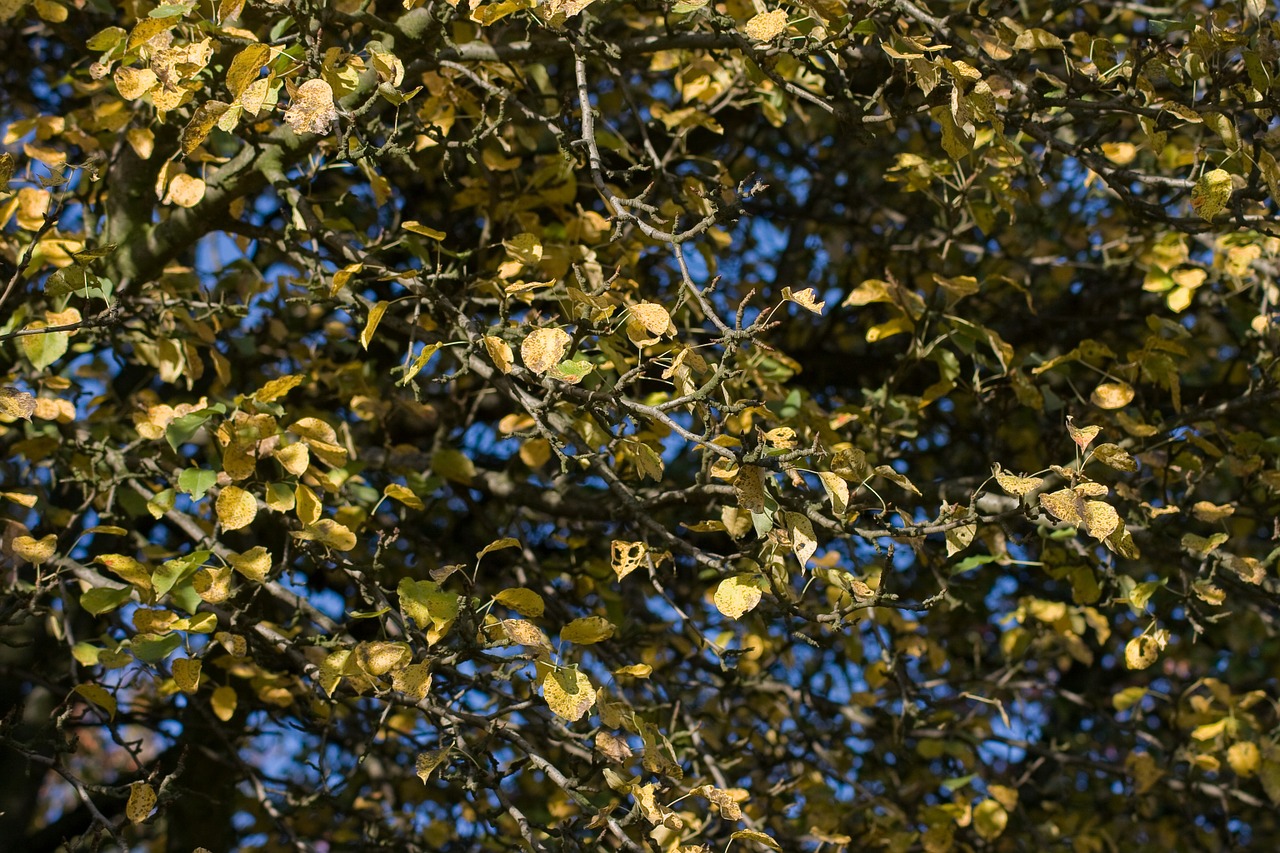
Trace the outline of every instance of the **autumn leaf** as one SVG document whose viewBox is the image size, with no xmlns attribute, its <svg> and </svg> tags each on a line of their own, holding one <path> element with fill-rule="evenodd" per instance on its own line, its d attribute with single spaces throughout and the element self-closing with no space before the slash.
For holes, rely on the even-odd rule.
<svg viewBox="0 0 1280 853">
<path fill-rule="evenodd" d="M 329 83 L 322 79 L 305 80 L 295 91 L 291 105 L 284 115 L 285 122 L 297 133 L 327 134 L 337 117 L 333 90 Z"/>
<path fill-rule="evenodd" d="M 745 26 L 744 31 L 749 37 L 758 41 L 770 41 L 782 33 L 786 28 L 788 21 L 786 12 L 780 9 L 776 9 L 772 11 L 759 13 L 749 20 Z"/>
<path fill-rule="evenodd" d="M 589 679 L 575 667 L 552 671 L 544 677 L 542 685 L 544 699 L 551 710 L 559 716 L 571 722 L 581 719 L 595 703 L 595 690 Z"/>
<path fill-rule="evenodd" d="M 520 347 L 522 361 L 529 370 L 536 374 L 544 374 L 561 361 L 572 341 L 571 337 L 561 329 L 552 328 L 548 329 L 535 329 L 525 338 Z"/>
<path fill-rule="evenodd" d="M 1214 169 L 1205 173 L 1195 184 L 1191 193 L 1191 205 L 1196 214 L 1206 221 L 1210 221 L 1224 209 L 1232 194 L 1232 182 L 1230 174 L 1222 169 Z"/>
<path fill-rule="evenodd" d="M 598 616 L 590 616 L 573 620 L 561 629 L 560 636 L 561 641 L 583 645 L 598 643 L 613 636 L 616 627 L 606 619 Z"/>
<path fill-rule="evenodd" d="M 226 530 L 236 530 L 247 526 L 252 523 L 258 513 L 258 508 L 256 498 L 248 492 L 235 486 L 227 486 L 222 489 L 217 498 L 216 506 L 218 520 Z"/>
<path fill-rule="evenodd" d="M 747 575 L 736 575 L 723 580 L 717 585 L 714 595 L 714 601 L 717 608 L 723 615 L 736 620 L 754 609 L 762 598 L 762 593 L 756 577 Z"/>
<path fill-rule="evenodd" d="M 157 799 L 154 789 L 148 784 L 144 782 L 135 782 L 131 785 L 130 794 L 126 806 L 126 816 L 132 823 L 141 823 L 146 820 L 153 810 Z"/>
</svg>

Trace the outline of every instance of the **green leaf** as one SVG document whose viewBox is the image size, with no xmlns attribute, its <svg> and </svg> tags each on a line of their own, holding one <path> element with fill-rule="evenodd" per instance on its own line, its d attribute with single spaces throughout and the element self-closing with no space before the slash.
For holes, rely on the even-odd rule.
<svg viewBox="0 0 1280 853">
<path fill-rule="evenodd" d="M 93 615 L 100 615 L 113 611 L 131 599 L 133 590 L 129 587 L 119 588 L 96 587 L 88 590 L 80 596 L 80 606 Z"/>
<path fill-rule="evenodd" d="M 206 423 L 211 418 L 226 411 L 225 405 L 218 403 L 203 409 L 189 413 L 173 420 L 166 429 L 166 439 L 175 452 L 179 451 L 180 446 L 190 440 Z"/>
<path fill-rule="evenodd" d="M 181 635 L 176 632 L 164 635 L 148 634 L 137 634 L 129 644 L 129 648 L 133 655 L 143 662 L 150 663 L 156 663 L 164 659 L 181 646 L 183 641 Z"/>
<path fill-rule="evenodd" d="M 182 471 L 178 480 L 178 486 L 181 491 L 189 495 L 195 500 L 199 500 L 217 483 L 217 473 L 210 470 L 193 468 L 189 468 Z"/>
</svg>

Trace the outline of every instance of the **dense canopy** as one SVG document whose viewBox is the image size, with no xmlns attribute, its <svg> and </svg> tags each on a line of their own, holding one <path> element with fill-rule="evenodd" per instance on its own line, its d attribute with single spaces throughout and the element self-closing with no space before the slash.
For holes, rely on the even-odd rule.
<svg viewBox="0 0 1280 853">
<path fill-rule="evenodd" d="M 1263 1 L 795 0 L 0 0 L 0 845 L 28 851 L 841 851 L 1266 849 L 1280 843 L 1280 380 L 1280 27 Z"/>
</svg>

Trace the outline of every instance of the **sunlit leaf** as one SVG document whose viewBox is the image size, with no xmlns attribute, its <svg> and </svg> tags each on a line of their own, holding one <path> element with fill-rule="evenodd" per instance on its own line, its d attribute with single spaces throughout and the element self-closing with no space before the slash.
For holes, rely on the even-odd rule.
<svg viewBox="0 0 1280 853">
<path fill-rule="evenodd" d="M 571 722 L 581 719 L 595 703 L 595 690 L 590 680 L 575 667 L 555 671 L 545 676 L 542 686 L 544 698 L 549 708 L 557 715 Z"/>
<path fill-rule="evenodd" d="M 714 602 L 718 610 L 727 617 L 737 619 L 754 609 L 763 597 L 756 576 L 737 575 L 723 580 L 717 585 L 714 595 Z"/>
<path fill-rule="evenodd" d="M 284 114 L 284 121 L 297 133 L 327 134 L 337 117 L 333 88 L 324 79 L 312 79 L 304 82 L 297 88 L 290 106 Z"/>
</svg>

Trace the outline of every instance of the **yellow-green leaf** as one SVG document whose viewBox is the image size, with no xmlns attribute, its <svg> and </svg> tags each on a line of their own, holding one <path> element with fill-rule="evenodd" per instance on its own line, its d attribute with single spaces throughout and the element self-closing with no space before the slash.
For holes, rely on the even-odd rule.
<svg viewBox="0 0 1280 853">
<path fill-rule="evenodd" d="M 1006 828 L 1008 821 L 1008 814 L 1000 803 L 993 799 L 985 799 L 974 808 L 973 815 L 973 824 L 976 833 L 985 840 L 990 841 L 1000 836 Z"/>
<path fill-rule="evenodd" d="M 192 658 L 181 658 L 173 661 L 172 668 L 174 680 L 180 690 L 185 693 L 190 694 L 197 692 L 198 688 L 201 670 L 201 660 Z"/>
<path fill-rule="evenodd" d="M 615 634 L 615 626 L 605 618 L 597 616 L 589 616 L 573 620 L 560 630 L 561 641 L 578 644 L 594 644 L 610 638 Z"/>
<path fill-rule="evenodd" d="M 446 233 L 426 226 L 415 220 L 410 220 L 402 223 L 401 227 L 405 230 L 418 235 L 424 236 L 436 241 L 441 241 L 446 237 Z"/>
<path fill-rule="evenodd" d="M 546 608 L 543 598 L 535 591 L 522 588 L 509 588 L 503 590 L 494 596 L 495 601 L 527 617 L 535 618 L 541 616 Z"/>
<path fill-rule="evenodd" d="M 1194 186 L 1191 193 L 1191 206 L 1195 213 L 1206 221 L 1210 221 L 1224 209 L 1232 193 L 1232 180 L 1230 174 L 1222 169 L 1214 169 L 1205 173 Z"/>
<path fill-rule="evenodd" d="M 88 701 L 107 712 L 109 719 L 113 719 L 117 709 L 117 701 L 106 689 L 99 685 L 91 683 L 84 683 L 75 686 L 74 691 Z"/>
<path fill-rule="evenodd" d="M 234 714 L 238 703 L 237 695 L 233 687 L 223 685 L 216 688 L 213 692 L 210 702 L 215 715 L 223 722 L 229 721 Z"/>
</svg>

